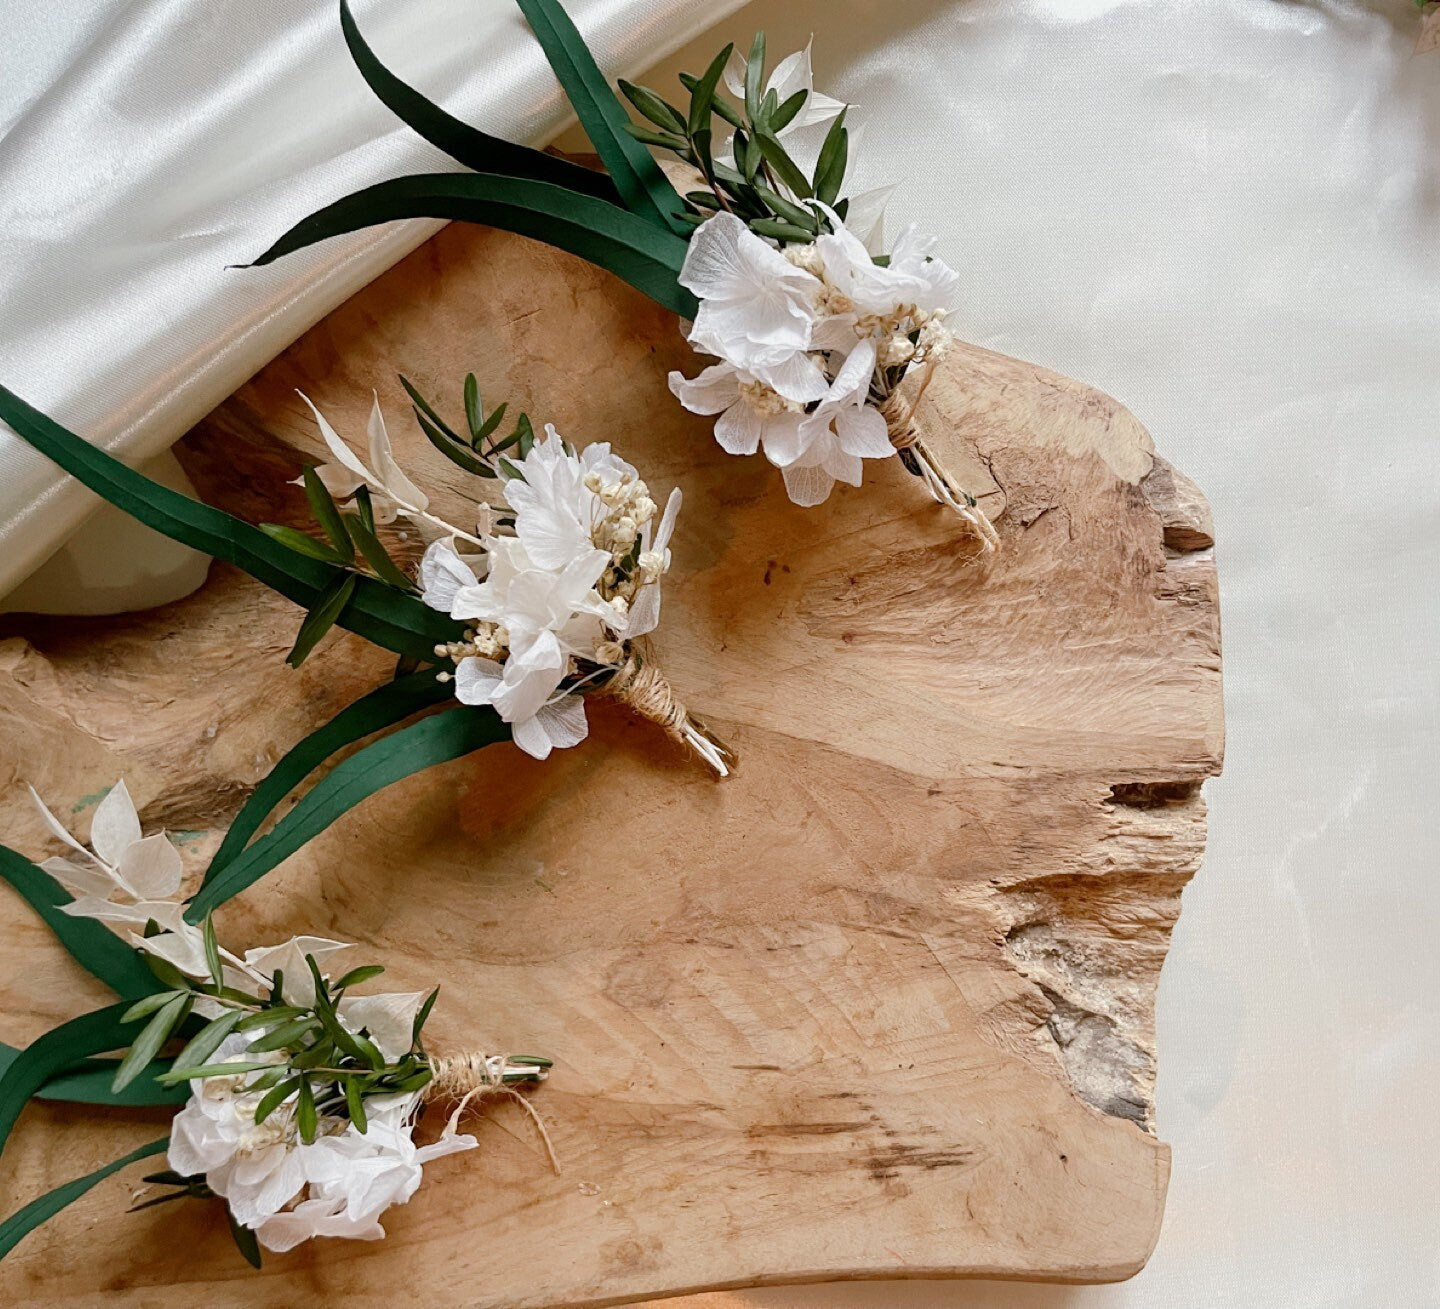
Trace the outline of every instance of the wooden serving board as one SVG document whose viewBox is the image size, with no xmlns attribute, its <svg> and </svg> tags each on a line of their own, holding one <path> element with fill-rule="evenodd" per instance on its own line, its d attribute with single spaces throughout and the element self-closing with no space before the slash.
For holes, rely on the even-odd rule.
<svg viewBox="0 0 1440 1309">
<path fill-rule="evenodd" d="M 741 773 L 725 784 L 616 705 L 593 706 L 591 739 L 541 765 L 506 744 L 395 786 L 351 814 L 219 915 L 221 938 L 241 948 L 304 931 L 360 942 L 397 990 L 444 984 L 430 1032 L 438 1045 L 547 1051 L 558 1067 L 535 1096 L 564 1166 L 554 1177 L 518 1108 L 499 1105 L 476 1125 L 483 1149 L 439 1161 L 379 1244 L 318 1242 L 251 1272 L 233 1251 L 219 1207 L 190 1202 L 126 1214 L 138 1169 L 105 1182 L 0 1265 L 6 1304 L 285 1305 L 602 1305 L 703 1289 L 843 1278 L 981 1276 L 1098 1282 L 1134 1274 L 1156 1241 L 1169 1153 L 1151 1133 L 1154 989 L 1183 891 L 1204 850 L 1203 779 L 1218 772 L 1222 741 L 1216 585 L 1206 505 L 1125 410 L 1093 389 L 975 347 L 956 348 L 920 407 L 926 434 L 997 519 L 1005 550 L 991 567 L 897 462 L 867 465 L 867 485 L 809 511 L 789 505 L 765 461 L 729 458 L 665 390 L 668 369 L 698 367 L 672 317 L 585 264 L 517 238 L 456 224 L 330 316 L 190 434 L 179 453 L 203 496 L 252 520 L 304 521 L 296 471 L 322 451 L 294 387 L 301 386 L 357 442 L 377 386 L 404 466 L 456 511 L 462 475 L 429 447 L 408 418 L 396 372 L 453 403 L 464 373 L 577 441 L 610 437 L 658 489 L 686 492 L 657 652 L 680 695 L 740 752 Z M 246 792 L 286 748 L 386 675 L 390 658 L 348 635 L 333 635 L 298 673 L 282 666 L 298 612 L 219 565 L 198 595 L 156 611 L 110 620 L 3 619 L 0 648 L 0 820 L 7 841 L 36 856 L 50 852 L 19 785 L 31 780 L 83 829 L 97 796 L 123 773 L 148 823 L 176 831 L 195 875 Z M 0 1163 L 6 1210 L 161 1133 L 166 1115 L 32 1105 Z M 0 983 L 4 1039 L 17 1043 L 105 998 L 7 892 Z"/>
</svg>

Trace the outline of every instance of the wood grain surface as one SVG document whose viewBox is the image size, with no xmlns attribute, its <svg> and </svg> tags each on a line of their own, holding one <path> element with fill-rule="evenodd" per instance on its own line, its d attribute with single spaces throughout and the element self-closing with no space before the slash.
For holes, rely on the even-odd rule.
<svg viewBox="0 0 1440 1309">
<path fill-rule="evenodd" d="M 841 1278 L 976 1276 L 1095 1281 L 1132 1275 L 1154 1245 L 1165 1193 L 1169 1152 L 1151 1133 L 1154 990 L 1182 893 L 1204 850 L 1203 780 L 1218 771 L 1222 747 L 1218 616 L 1208 511 L 1193 485 L 1156 458 L 1145 430 L 1106 395 L 1033 366 L 962 345 L 950 355 L 919 408 L 925 433 L 997 521 L 1005 549 L 990 565 L 893 459 L 816 510 L 789 506 L 774 468 L 727 456 L 665 390 L 667 370 L 699 368 L 672 317 L 588 265 L 517 238 L 455 224 L 318 325 L 189 435 L 178 452 L 204 497 L 252 520 L 305 521 L 296 472 L 322 448 L 294 388 L 301 386 L 356 443 L 377 387 L 403 464 L 455 512 L 464 476 L 429 447 L 406 413 L 398 371 L 456 411 L 462 374 L 578 442 L 609 437 L 658 490 L 685 489 L 657 652 L 679 694 L 740 752 L 741 773 L 725 784 L 616 704 L 594 704 L 588 742 L 539 764 L 506 744 L 400 784 L 355 810 L 219 915 L 221 938 L 242 949 L 302 931 L 359 942 L 397 990 L 444 984 L 430 1030 L 437 1046 L 545 1051 L 558 1063 L 536 1094 L 564 1167 L 553 1176 L 518 1107 L 499 1105 L 475 1125 L 482 1149 L 440 1161 L 379 1243 L 318 1242 L 252 1272 L 236 1255 L 217 1206 L 189 1202 L 126 1214 L 140 1168 L 108 1180 L 0 1265 L 0 1300 L 31 1305 L 603 1305 L 701 1289 Z M 387 675 L 390 658 L 350 635 L 332 635 L 298 673 L 282 665 L 299 613 L 219 564 L 199 594 L 163 609 L 109 620 L 0 619 L 0 822 L 7 842 L 37 857 L 50 851 L 20 785 L 30 780 L 83 830 L 99 794 L 124 774 L 149 826 L 171 828 L 195 877 L 246 792 L 288 746 Z M 0 1164 L 5 1209 L 162 1133 L 166 1115 L 35 1105 L 25 1113 Z M 2 1038 L 18 1044 L 105 998 L 10 893 L 3 894 Z"/>
</svg>

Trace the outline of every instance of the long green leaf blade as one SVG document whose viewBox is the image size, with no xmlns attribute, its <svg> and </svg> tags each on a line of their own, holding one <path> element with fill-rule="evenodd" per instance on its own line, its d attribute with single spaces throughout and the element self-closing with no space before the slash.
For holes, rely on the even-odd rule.
<svg viewBox="0 0 1440 1309">
<path fill-rule="evenodd" d="M 52 1078 L 88 1057 L 130 1045 L 131 1031 L 119 1021 L 129 1005 L 124 1001 L 71 1020 L 44 1034 L 22 1050 L 0 1075 L 0 1150 L 25 1104 Z"/>
<path fill-rule="evenodd" d="M 545 181 L 613 203 L 622 203 L 613 179 L 602 173 L 528 147 L 482 132 L 447 113 L 387 69 L 363 39 L 346 0 L 341 0 L 341 27 L 352 58 L 369 87 L 384 104 L 419 135 L 457 161 L 474 171 Z"/>
<path fill-rule="evenodd" d="M 144 524 L 203 553 L 227 561 L 309 611 L 328 584 L 341 570 L 287 549 L 247 522 L 150 481 L 58 424 L 0 384 L 0 416 L 19 436 L 91 489 Z M 372 579 L 364 578 L 339 619 L 340 625 L 395 653 L 422 658 L 430 657 L 437 642 L 457 639 L 461 625 L 420 602 Z"/>
<path fill-rule="evenodd" d="M 271 832 L 233 859 L 221 874 L 204 884 L 186 912 L 187 920 L 195 922 L 264 875 L 364 799 L 399 780 L 509 737 L 510 729 L 491 708 L 461 705 L 428 717 L 373 742 L 337 765 L 296 804 Z"/>
<path fill-rule="evenodd" d="M 156 1060 L 120 1092 L 113 1091 L 113 1081 L 119 1059 L 86 1059 L 52 1077 L 35 1093 L 37 1098 L 60 1102 L 83 1103 L 119 1107 L 157 1107 L 183 1104 L 188 1095 L 188 1089 L 161 1084 L 158 1079 L 171 1068 L 169 1059 Z M 8 1066 L 10 1047 L 0 1046 L 0 1073 Z"/>
<path fill-rule="evenodd" d="M 386 729 L 425 709 L 453 697 L 452 689 L 437 681 L 433 672 L 421 671 L 394 681 L 357 700 L 289 750 L 258 785 L 235 818 L 206 873 L 202 886 L 212 882 L 245 846 L 282 799 L 324 761 L 367 736 Z M 113 941 L 113 933 L 104 932 Z"/>
<path fill-rule="evenodd" d="M 336 622 L 340 614 L 350 601 L 360 579 L 356 574 L 346 573 L 338 576 L 325 588 L 316 604 L 303 621 L 294 645 L 286 660 L 292 667 L 299 667 L 322 638 Z"/>
<path fill-rule="evenodd" d="M 396 179 L 365 188 L 322 209 L 299 222 L 254 261 L 259 266 L 320 241 L 385 222 L 414 218 L 433 218 L 486 224 L 533 238 L 579 256 L 611 272 L 682 317 L 693 318 L 699 305 L 677 280 L 688 247 L 685 240 L 618 207 L 541 182 L 482 174 L 427 174 Z"/>
<path fill-rule="evenodd" d="M 72 898 L 57 881 L 42 869 L 8 847 L 0 845 L 0 877 L 10 884 L 42 918 L 69 953 L 88 971 L 122 997 L 137 998 L 160 989 L 159 984 L 136 950 L 98 921 L 74 917 L 60 911 Z"/>
<path fill-rule="evenodd" d="M 164 1152 L 170 1143 L 167 1137 L 149 1143 L 89 1174 L 66 1183 L 28 1203 L 0 1225 L 0 1260 L 9 1253 L 25 1236 L 81 1197 L 100 1182 L 131 1164 Z"/>
<path fill-rule="evenodd" d="M 684 203 L 648 151 L 627 132 L 629 117 L 564 8 L 555 0 L 517 0 L 592 144 L 629 210 L 649 223 L 679 235 L 686 230 L 675 218 L 684 211 Z"/>
</svg>

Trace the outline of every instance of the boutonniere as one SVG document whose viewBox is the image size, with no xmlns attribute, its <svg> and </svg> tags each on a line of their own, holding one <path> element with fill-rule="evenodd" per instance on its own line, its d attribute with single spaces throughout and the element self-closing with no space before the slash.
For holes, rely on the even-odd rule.
<svg viewBox="0 0 1440 1309">
<path fill-rule="evenodd" d="M 859 486 L 864 460 L 897 456 L 938 501 L 953 510 L 989 551 L 999 546 L 994 527 L 931 450 L 914 409 L 947 342 L 959 276 L 934 254 L 934 240 L 909 227 L 887 251 L 879 246 L 879 196 L 844 194 L 850 144 L 846 106 L 813 91 L 808 50 L 788 56 L 767 76 L 764 33 L 758 34 L 746 59 L 726 46 L 701 76 L 682 77 L 689 101 L 682 109 L 648 88 L 619 84 L 643 122 L 632 121 L 557 0 L 518 0 L 605 167 L 602 174 L 486 134 L 456 120 L 393 75 L 368 48 L 343 0 L 341 23 L 355 63 L 375 93 L 415 131 L 475 172 L 410 176 L 366 188 L 313 214 L 292 228 L 255 262 L 262 264 L 335 235 L 402 218 L 429 217 L 483 222 L 543 240 L 607 268 L 682 316 L 694 349 L 718 360 L 692 378 L 672 374 L 671 388 L 687 409 L 716 416 L 715 439 L 732 455 L 763 453 L 782 473 L 790 499 L 805 506 L 824 502 L 837 480 Z M 650 154 L 651 148 L 672 154 L 691 179 L 683 195 Z M 800 138 L 829 124 L 808 158 Z"/>
<path fill-rule="evenodd" d="M 123 1003 L 66 1024 L 12 1057 L 0 1078 L 0 1107 L 37 1093 L 101 1104 L 180 1104 L 168 1137 L 35 1202 L 0 1226 L 0 1254 L 104 1176 L 136 1159 L 165 1152 L 168 1170 L 145 1177 L 153 1189 L 136 1208 L 192 1197 L 223 1199 L 236 1242 L 257 1267 L 260 1247 L 282 1252 L 316 1236 L 381 1239 L 384 1211 L 413 1197 L 427 1162 L 480 1144 L 457 1129 L 465 1109 L 488 1096 L 507 1095 L 527 1109 L 555 1166 L 547 1130 L 517 1086 L 542 1082 L 552 1064 L 544 1057 L 470 1052 L 446 1056 L 428 1051 L 421 1036 L 439 992 L 359 993 L 384 967 L 348 964 L 350 945 L 309 935 L 237 954 L 220 945 L 209 913 L 198 919 L 175 898 L 181 884 L 181 857 L 162 832 L 145 836 L 123 780 L 96 807 L 88 847 L 75 839 L 31 790 L 46 825 L 69 849 L 37 867 L 1 846 L 0 871 L 36 904 L 79 960 L 122 993 Z M 428 1144 L 415 1140 L 417 1121 L 431 1103 L 449 1106 L 451 1113 Z M 107 1049 L 127 1049 L 120 1061 L 78 1061 Z M 113 924 L 126 938 L 92 930 L 95 922 Z M 4 1115 L 0 1144 L 14 1121 L 16 1109 Z M 66 1064 L 85 1069 L 55 1080 Z"/>
<path fill-rule="evenodd" d="M 586 695 L 614 696 L 700 756 L 721 777 L 729 775 L 735 756 L 689 713 L 640 643 L 660 622 L 662 579 L 671 565 L 670 545 L 683 497 L 673 488 L 661 510 L 640 473 L 603 441 L 574 448 L 548 423 L 538 437 L 526 414 L 503 433 L 504 405 L 486 416 L 473 374 L 466 379 L 464 436 L 408 383 L 417 420 L 433 444 L 464 470 L 499 490 L 500 503 L 477 499 L 477 522 L 457 527 L 431 513 L 428 498 L 397 464 L 377 397 L 368 423 L 369 462 L 360 458 L 313 405 L 309 405 L 335 463 L 306 472 L 303 482 L 328 541 L 318 547 L 337 565 L 370 564 L 379 580 L 412 592 L 416 586 L 390 560 L 374 535 L 374 523 L 406 518 L 429 542 L 419 568 L 419 595 L 424 604 L 464 625 L 458 639 L 437 643 L 432 652 L 460 703 L 493 709 L 509 727 L 516 745 L 539 760 L 587 737 Z M 266 526 L 275 538 L 306 549 L 291 530 Z"/>
<path fill-rule="evenodd" d="M 444 522 L 396 462 L 378 403 L 371 417 L 367 463 L 316 413 L 334 464 L 305 470 L 301 479 L 320 534 L 274 525 L 255 526 L 155 483 L 82 440 L 0 385 L 0 417 L 24 439 L 105 499 L 161 533 L 241 569 L 307 610 L 288 661 L 299 664 L 333 625 L 355 632 L 399 657 L 395 679 L 351 705 L 292 748 L 246 800 L 207 875 L 197 900 L 204 908 L 248 885 L 368 795 L 412 774 L 508 738 L 538 758 L 586 737 L 585 696 L 612 696 L 657 724 L 724 778 L 736 758 L 680 701 L 643 644 L 660 619 L 660 593 L 681 500 L 674 491 L 662 511 L 638 472 L 603 442 L 576 451 L 549 427 L 539 438 L 523 414 L 508 434 L 498 434 L 503 407 L 484 415 L 473 378 L 467 379 L 465 437 L 410 387 L 425 435 L 482 483 L 499 489 L 493 506 L 477 495 L 474 524 Z M 429 545 L 414 579 L 385 548 L 376 529 L 405 517 Z M 331 760 L 368 737 L 376 737 L 328 770 L 262 838 L 253 839 L 288 794 Z"/>
</svg>

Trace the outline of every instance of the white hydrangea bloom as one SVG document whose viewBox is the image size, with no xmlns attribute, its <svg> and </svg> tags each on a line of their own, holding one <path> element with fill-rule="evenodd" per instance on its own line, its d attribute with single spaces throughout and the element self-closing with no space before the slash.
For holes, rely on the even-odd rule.
<svg viewBox="0 0 1440 1309">
<path fill-rule="evenodd" d="M 825 398 L 795 426 L 772 434 L 765 453 L 781 469 L 791 500 L 805 507 L 824 502 L 837 480 L 859 487 L 862 479 L 862 459 L 887 458 L 895 453 L 883 416 L 866 403 L 870 379 L 875 366 L 875 344 L 865 339 L 847 356 Z"/>
<path fill-rule="evenodd" d="M 173 1120 L 167 1162 L 184 1176 L 203 1175 L 211 1189 L 224 1198 L 236 1222 L 253 1230 L 264 1247 L 281 1252 L 317 1235 L 373 1240 L 385 1235 L 378 1218 L 389 1206 L 407 1202 L 421 1183 L 425 1162 L 478 1145 L 473 1136 L 458 1134 L 449 1126 L 436 1143 L 419 1148 L 412 1139 L 413 1118 L 421 1096 L 417 1093 L 368 1099 L 366 1132 L 344 1119 L 321 1116 L 316 1139 L 308 1145 L 299 1139 L 293 1099 L 285 1101 L 258 1126 L 253 1118 L 264 1093 L 246 1089 L 259 1075 L 258 1071 L 232 1078 L 209 1078 L 190 1082 L 191 1098 Z M 246 1050 L 250 1037 L 232 1033 L 218 1048 L 211 1062 L 249 1060 L 282 1063 L 284 1054 L 256 1055 Z M 342 1008 L 340 1017 L 354 1031 L 365 1025 Z M 402 997 L 365 997 L 378 1003 Z"/>
<path fill-rule="evenodd" d="M 767 438 L 793 430 L 804 418 L 805 405 L 782 396 L 753 373 L 724 360 L 704 369 L 696 378 L 687 379 L 677 370 L 669 374 L 670 388 L 687 410 L 704 415 L 719 414 L 714 431 L 717 442 L 728 454 L 752 455 L 763 447 L 768 451 Z M 822 374 L 820 387 L 826 386 Z"/>
<path fill-rule="evenodd" d="M 659 618 L 659 578 L 669 565 L 669 545 L 680 503 L 678 491 L 672 493 L 657 531 L 654 521 L 657 510 L 635 468 L 599 442 L 573 452 L 551 425 L 514 467 L 518 475 L 506 481 L 503 494 L 514 513 L 514 535 L 486 535 L 483 560 L 461 554 L 449 539 L 431 543 L 420 567 L 423 600 L 467 625 L 467 640 L 445 648 L 456 658 L 455 689 L 461 703 L 492 706 L 511 727 L 514 743 L 537 759 L 581 742 L 589 731 L 582 697 L 567 686 L 577 659 L 605 667 L 623 658 L 623 641 L 652 631 Z M 633 577 L 621 584 L 615 580 L 617 566 L 634 555 Z"/>
<path fill-rule="evenodd" d="M 477 1147 L 476 1137 L 447 1130 L 437 1142 L 421 1147 L 412 1140 L 412 1119 L 419 1100 L 418 1094 L 376 1097 L 367 1101 L 368 1127 L 363 1135 L 350 1123 L 344 1132 L 319 1137 L 313 1144 L 296 1149 L 306 1185 L 306 1197 L 292 1207 L 262 1222 L 256 1236 L 268 1250 L 285 1251 L 312 1237 L 327 1236 L 372 1240 L 385 1236 L 378 1219 L 390 1206 L 407 1203 L 421 1184 L 424 1165 L 442 1156 Z"/>
<path fill-rule="evenodd" d="M 259 1073 L 230 1078 L 209 1078 L 190 1082 L 191 1098 L 172 1121 L 168 1159 L 171 1167 L 183 1176 L 204 1175 L 210 1188 L 225 1198 L 237 1223 L 254 1229 L 293 1200 L 305 1183 L 292 1102 L 283 1104 L 261 1124 L 255 1124 L 255 1112 L 264 1093 L 244 1089 Z M 247 1059 L 276 1064 L 286 1061 L 283 1052 L 257 1056 L 246 1050 L 253 1037 L 244 1033 L 227 1036 L 211 1058 L 215 1064 Z"/>
<path fill-rule="evenodd" d="M 876 263 L 865 242 L 829 208 L 824 209 L 833 229 L 810 245 L 791 246 L 782 254 L 731 214 L 719 213 L 696 229 L 681 280 L 701 301 L 689 339 L 696 349 L 720 359 L 691 380 L 674 371 L 669 386 L 689 411 L 717 416 L 715 440 L 728 452 L 746 456 L 760 450 L 783 471 L 790 499 L 804 506 L 823 502 L 836 481 L 860 485 L 863 459 L 893 455 L 886 424 L 872 396 L 885 397 L 897 370 L 943 343 L 943 320 L 953 305 L 959 275 L 931 254 L 935 242 L 912 226 L 899 238 L 887 262 Z"/>
<path fill-rule="evenodd" d="M 953 269 L 931 255 L 937 238 L 921 233 L 916 225 L 909 225 L 896 242 L 887 265 L 877 264 L 863 242 L 830 212 L 835 231 L 816 238 L 815 249 L 827 288 L 849 304 L 837 316 L 853 324 L 862 317 L 891 321 L 918 316 L 905 311 L 914 309 L 921 317 L 953 311 L 959 276 Z"/>
<path fill-rule="evenodd" d="M 461 621 L 489 623 L 505 633 L 507 652 L 504 662 L 476 655 L 459 660 L 455 675 L 456 694 L 462 703 L 491 705 L 512 728 L 517 745 L 541 759 L 555 746 L 575 745 L 586 733 L 583 704 L 575 697 L 558 693 L 573 655 L 589 656 L 604 638 L 606 620 L 615 616 L 594 589 L 611 560 L 607 552 L 585 547 L 558 570 L 538 568 L 518 538 L 498 537 L 488 539 L 490 568 L 484 581 L 457 590 L 449 612 Z"/>
<path fill-rule="evenodd" d="M 609 512 L 599 493 L 604 487 L 639 482 L 637 469 L 613 453 L 609 443 L 593 443 L 575 454 L 569 453 L 553 425 L 546 424 L 545 433 L 517 465 L 523 475 L 505 482 L 504 497 L 515 513 L 515 533 L 534 567 L 562 571 L 573 561 L 596 550 L 595 534 Z"/>
<path fill-rule="evenodd" d="M 809 355 L 822 285 L 814 275 L 799 268 L 730 213 L 719 213 L 697 228 L 690 241 L 679 280 L 701 303 L 688 339 L 697 347 L 760 379 L 788 399 L 804 403 L 823 395 L 824 375 Z"/>
</svg>

